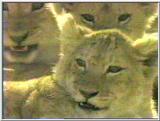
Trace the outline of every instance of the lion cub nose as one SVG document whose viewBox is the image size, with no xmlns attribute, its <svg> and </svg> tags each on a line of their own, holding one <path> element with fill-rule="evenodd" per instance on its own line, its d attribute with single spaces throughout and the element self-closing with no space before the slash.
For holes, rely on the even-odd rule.
<svg viewBox="0 0 160 121">
<path fill-rule="evenodd" d="M 90 92 L 82 90 L 80 90 L 80 92 L 84 97 L 88 99 L 89 98 L 96 96 L 99 92 L 98 91 Z"/>
<path fill-rule="evenodd" d="M 15 42 L 18 44 L 19 44 L 23 41 L 26 40 L 27 36 L 28 38 L 28 32 L 27 32 L 23 34 L 18 36 L 11 35 L 10 38 Z"/>
</svg>

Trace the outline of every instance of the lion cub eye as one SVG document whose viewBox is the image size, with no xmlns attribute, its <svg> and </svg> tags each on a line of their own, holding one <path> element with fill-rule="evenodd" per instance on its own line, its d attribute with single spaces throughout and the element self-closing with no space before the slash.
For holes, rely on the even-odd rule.
<svg viewBox="0 0 160 121">
<path fill-rule="evenodd" d="M 83 17 L 84 22 L 91 24 L 94 24 L 95 22 L 94 16 L 90 14 L 81 14 L 82 19 Z"/>
<path fill-rule="evenodd" d="M 125 69 L 124 68 L 117 66 L 109 66 L 109 67 L 106 72 L 109 73 L 116 73 L 121 71 Z"/>
<path fill-rule="evenodd" d="M 86 62 L 83 60 L 79 58 L 78 59 L 77 57 L 76 62 L 80 67 L 86 67 Z"/>
<path fill-rule="evenodd" d="M 44 6 L 44 3 L 32 3 L 32 11 L 34 11 L 40 9 Z"/>
<path fill-rule="evenodd" d="M 131 18 L 131 14 L 125 13 L 127 14 L 121 14 L 118 18 L 119 25 L 120 24 L 125 24 L 129 22 Z"/>
</svg>

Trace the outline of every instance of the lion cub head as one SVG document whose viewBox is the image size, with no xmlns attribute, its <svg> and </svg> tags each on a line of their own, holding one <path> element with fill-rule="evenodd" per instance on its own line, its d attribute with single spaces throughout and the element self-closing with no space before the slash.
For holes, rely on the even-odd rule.
<svg viewBox="0 0 160 121">
<path fill-rule="evenodd" d="M 129 36 L 133 39 L 136 39 L 142 37 L 143 33 L 144 33 L 145 27 L 147 23 L 148 18 L 156 12 L 157 8 L 157 4 L 155 3 L 54 3 L 55 10 L 59 13 L 64 12 L 64 10 L 67 12 L 72 14 L 78 24 L 83 25 L 93 30 L 112 29 L 119 29 L 124 33 Z M 63 8 L 62 10 L 59 8 Z"/>
<path fill-rule="evenodd" d="M 114 29 L 89 32 L 87 30 L 86 34 L 81 27 L 79 27 L 71 17 L 69 21 L 65 24 L 62 32 L 61 39 L 64 43 L 64 48 L 65 52 L 60 61 L 57 67 L 56 79 L 59 85 L 65 88 L 65 89 L 70 95 L 77 104 L 79 112 L 85 112 L 85 117 L 133 117 L 152 117 L 151 106 L 150 102 L 152 97 L 152 87 L 154 78 L 157 76 L 157 37 L 155 40 L 151 39 L 143 39 L 135 41 L 130 40 L 128 37 L 118 30 Z M 82 115 L 77 115 L 80 117 Z"/>
<path fill-rule="evenodd" d="M 3 29 L 4 55 L 5 59 L 9 62 L 26 63 L 45 63 L 49 64 L 50 63 L 58 61 L 59 43 L 58 38 L 59 34 L 59 30 L 56 23 L 55 18 L 52 13 L 47 3 L 4 3 L 3 6 L 3 19 L 4 17 L 3 24 Z"/>
</svg>

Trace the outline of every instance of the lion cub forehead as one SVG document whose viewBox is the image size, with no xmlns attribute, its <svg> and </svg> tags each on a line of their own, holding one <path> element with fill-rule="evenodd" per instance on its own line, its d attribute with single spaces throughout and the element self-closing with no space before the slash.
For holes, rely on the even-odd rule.
<svg viewBox="0 0 160 121">
<path fill-rule="evenodd" d="M 129 45 L 132 43 L 132 40 L 127 36 L 120 31 L 121 30 L 115 29 L 112 29 L 108 30 L 102 30 L 94 32 L 93 32 L 90 34 L 85 35 L 85 38 L 89 40 L 89 43 L 93 45 L 97 43 L 97 44 L 100 43 L 104 44 L 104 46 L 108 43 L 113 44 L 121 43 L 125 43 Z M 104 43 L 105 41 L 106 43 Z"/>
<path fill-rule="evenodd" d="M 94 13 L 101 12 L 113 12 L 113 10 L 116 10 L 117 14 L 118 13 L 125 11 L 126 11 L 126 12 L 131 10 L 134 13 L 138 13 L 136 12 L 137 10 L 135 9 L 140 9 L 144 11 L 144 10 L 147 10 L 143 8 L 146 8 L 150 6 L 150 8 L 155 8 L 157 7 L 153 5 L 157 5 L 153 3 L 109 3 L 105 2 L 107 3 L 63 3 L 62 5 L 65 9 L 69 11 L 82 13 L 84 12 L 88 12 L 89 14 L 89 12 L 93 13 L 96 12 Z M 88 9 L 85 8 L 87 7 Z M 151 9 L 149 9 L 151 10 L 153 10 Z"/>
<path fill-rule="evenodd" d="M 122 48 L 132 48 L 131 45 L 132 41 L 127 37 L 120 32 L 121 31 L 115 30 L 102 30 L 100 31 L 94 32 L 90 34 L 85 35 L 85 39 L 83 40 L 79 46 L 79 48 L 77 48 L 77 50 L 83 53 L 88 55 L 89 54 L 88 52 L 94 53 L 98 53 L 103 52 L 107 53 L 107 51 L 111 51 L 115 49 L 120 47 L 120 48 L 124 47 Z"/>
</svg>

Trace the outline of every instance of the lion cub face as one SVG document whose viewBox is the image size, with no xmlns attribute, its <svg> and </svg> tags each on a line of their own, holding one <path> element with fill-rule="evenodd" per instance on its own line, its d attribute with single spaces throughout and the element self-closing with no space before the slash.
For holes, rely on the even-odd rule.
<svg viewBox="0 0 160 121">
<path fill-rule="evenodd" d="M 67 12 L 71 13 L 79 24 L 84 25 L 94 30 L 111 29 L 115 28 L 118 29 L 119 29 L 125 33 L 133 39 L 141 38 L 144 32 L 147 21 L 147 20 L 155 11 L 157 7 L 157 4 L 151 3 L 105 3 L 60 3 L 61 7 L 65 9 Z"/>
<path fill-rule="evenodd" d="M 4 48 L 4 55 L 5 59 L 9 62 L 26 63 L 40 62 L 41 63 L 51 63 L 57 61 L 58 58 L 59 44 L 58 38 L 59 32 L 55 19 L 47 4 L 41 3 L 4 3 L 3 6 L 4 10 L 3 11 L 4 15 L 3 26 L 4 36 L 3 34 Z"/>
<path fill-rule="evenodd" d="M 152 81 L 157 73 L 152 70 L 154 66 L 153 67 L 147 63 L 150 59 L 150 55 L 141 53 L 145 46 L 151 46 L 148 44 L 142 44 L 145 40 L 141 42 L 140 48 L 137 48 L 137 45 L 123 34 L 117 30 L 108 30 L 93 32 L 90 34 L 82 34 L 81 30 L 79 31 L 77 26 L 71 22 L 66 24 L 64 28 L 64 34 L 62 31 L 62 39 L 64 39 L 72 49 L 67 49 L 68 53 L 65 53 L 62 57 L 59 64 L 57 68 L 56 78 L 58 81 L 59 85 L 63 86 L 67 92 L 69 92 L 71 96 L 77 104 L 80 111 L 86 111 L 87 116 L 92 117 L 142 117 L 146 117 L 151 115 L 150 105 L 150 101 L 152 93 Z M 148 40 L 152 42 L 151 47 L 157 51 L 157 41 Z M 73 36 L 69 35 L 69 31 L 74 32 Z M 142 113 L 138 112 L 144 110 L 148 110 Z M 72 28 L 68 29 L 66 28 L 72 25 Z M 155 71 L 157 68 L 155 65 Z M 77 40 L 76 42 L 73 40 Z"/>
</svg>

